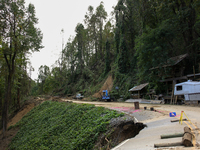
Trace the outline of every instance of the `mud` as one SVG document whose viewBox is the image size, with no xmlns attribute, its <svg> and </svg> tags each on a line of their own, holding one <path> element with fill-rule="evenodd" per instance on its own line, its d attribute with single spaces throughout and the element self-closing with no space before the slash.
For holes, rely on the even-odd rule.
<svg viewBox="0 0 200 150">
<path fill-rule="evenodd" d="M 27 105 L 19 112 L 10 120 L 8 124 L 8 128 L 11 126 L 15 125 L 18 121 L 22 119 L 24 115 L 25 116 L 33 107 L 34 109 L 35 105 L 34 103 Z"/>
</svg>

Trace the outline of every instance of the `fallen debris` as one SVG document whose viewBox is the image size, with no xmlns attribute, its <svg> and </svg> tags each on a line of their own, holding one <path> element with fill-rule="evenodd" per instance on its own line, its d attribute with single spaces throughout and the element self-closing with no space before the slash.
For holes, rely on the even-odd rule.
<svg viewBox="0 0 200 150">
<path fill-rule="evenodd" d="M 188 127 L 184 127 L 184 134 L 182 140 L 183 145 L 187 147 L 193 146 L 192 141 L 193 134 L 192 133 L 190 128 Z"/>
<path fill-rule="evenodd" d="M 156 148 L 161 147 L 167 147 L 178 146 L 182 146 L 182 142 L 177 142 L 173 143 L 164 143 L 154 144 L 155 149 Z"/>
<path fill-rule="evenodd" d="M 174 119 L 176 120 L 171 120 L 171 122 L 179 122 L 181 120 L 179 119 Z M 182 121 L 187 121 L 187 119 L 182 119 Z"/>
<path fill-rule="evenodd" d="M 152 111 L 154 111 L 154 108 L 152 107 L 149 109 Z"/>
<path fill-rule="evenodd" d="M 161 139 L 167 138 L 182 137 L 182 141 L 181 142 L 169 143 L 164 143 L 154 144 L 155 149 L 156 148 L 161 147 L 165 147 L 178 146 L 182 146 L 189 147 L 193 146 L 192 142 L 192 138 L 194 135 L 192 133 L 190 128 L 188 127 L 184 127 L 184 133 L 178 133 L 177 135 L 177 133 L 169 135 L 161 135 Z"/>
</svg>

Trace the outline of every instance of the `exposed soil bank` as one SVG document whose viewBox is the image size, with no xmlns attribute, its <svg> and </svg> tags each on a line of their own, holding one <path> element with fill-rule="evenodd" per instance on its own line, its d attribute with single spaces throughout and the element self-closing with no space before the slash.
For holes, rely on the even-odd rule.
<svg viewBox="0 0 200 150">
<path fill-rule="evenodd" d="M 96 145 L 97 148 L 99 149 L 104 148 L 109 149 L 114 147 L 125 140 L 131 138 L 135 137 L 144 127 L 146 127 L 147 126 L 142 123 L 135 123 L 132 117 L 125 115 L 126 116 L 112 119 L 109 126 L 110 130 L 107 131 L 104 135 L 100 136 L 100 137 Z"/>
</svg>

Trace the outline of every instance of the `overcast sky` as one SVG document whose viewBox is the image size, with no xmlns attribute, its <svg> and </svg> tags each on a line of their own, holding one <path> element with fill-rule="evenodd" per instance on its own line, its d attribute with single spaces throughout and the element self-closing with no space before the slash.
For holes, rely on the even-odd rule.
<svg viewBox="0 0 200 150">
<path fill-rule="evenodd" d="M 37 79 L 38 75 L 38 70 L 41 65 L 46 65 L 50 67 L 54 64 L 55 64 L 56 59 L 57 61 L 62 48 L 62 38 L 63 36 L 64 37 L 65 45 L 68 40 L 70 36 L 75 36 L 75 28 L 78 23 L 83 23 L 84 17 L 86 13 L 87 11 L 88 13 L 88 6 L 93 6 L 95 10 L 97 6 L 99 6 L 101 1 L 103 1 L 106 12 L 107 12 L 109 16 L 112 10 L 113 11 L 112 7 L 116 5 L 118 0 L 109 0 L 105 1 L 101 0 L 65 0 L 25 0 L 27 5 L 30 3 L 34 4 L 36 11 L 36 16 L 39 20 L 39 24 L 37 25 L 41 30 L 43 34 L 43 46 L 46 46 L 38 52 L 33 53 L 31 57 L 30 58 L 31 63 L 35 70 L 36 71 L 32 72 L 31 78 L 33 79 Z M 61 31 L 63 28 L 64 30 L 64 35 L 62 36 Z"/>
</svg>

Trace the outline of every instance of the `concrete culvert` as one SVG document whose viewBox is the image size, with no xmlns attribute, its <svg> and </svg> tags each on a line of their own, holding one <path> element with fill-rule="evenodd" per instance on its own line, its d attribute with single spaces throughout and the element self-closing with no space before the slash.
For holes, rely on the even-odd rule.
<svg viewBox="0 0 200 150">
<path fill-rule="evenodd" d="M 128 116 L 124 116 L 124 117 L 115 118 L 111 120 L 109 127 L 109 129 L 106 134 L 102 135 L 98 141 L 100 141 L 95 145 L 99 148 L 104 148 L 108 149 L 112 148 L 116 146 L 125 140 L 131 138 L 135 137 L 144 127 L 148 127 L 145 124 L 141 123 L 135 123 L 132 117 Z"/>
</svg>

